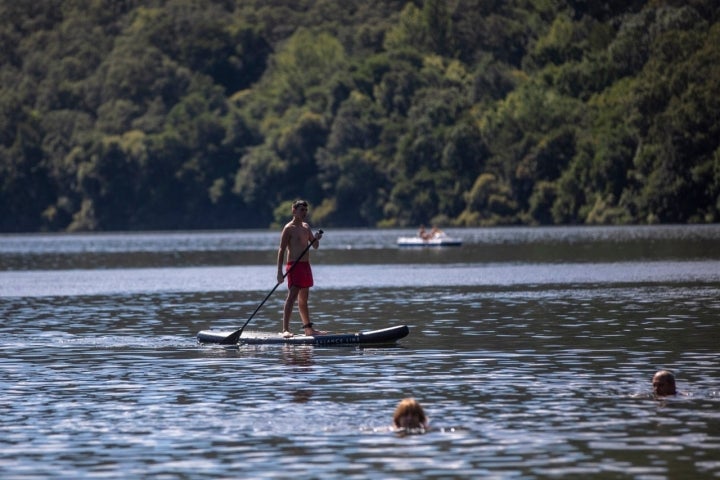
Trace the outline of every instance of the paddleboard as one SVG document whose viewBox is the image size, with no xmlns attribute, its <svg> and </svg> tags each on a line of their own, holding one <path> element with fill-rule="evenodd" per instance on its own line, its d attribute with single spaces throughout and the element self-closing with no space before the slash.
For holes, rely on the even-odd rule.
<svg viewBox="0 0 720 480">
<path fill-rule="evenodd" d="M 428 239 L 424 239 L 417 237 L 399 237 L 397 240 L 397 245 L 403 247 L 437 247 L 460 246 L 462 245 L 462 239 L 454 237 L 442 236 Z"/>
<path fill-rule="evenodd" d="M 347 345 L 392 344 L 409 334 L 409 326 L 403 325 L 356 333 L 318 335 L 314 336 L 298 335 L 286 338 L 277 333 L 243 332 L 238 343 L 243 344 L 289 344 L 326 346 Z M 205 344 L 211 343 L 218 344 L 225 338 L 234 332 L 232 331 L 203 330 L 196 334 L 199 342 Z"/>
</svg>

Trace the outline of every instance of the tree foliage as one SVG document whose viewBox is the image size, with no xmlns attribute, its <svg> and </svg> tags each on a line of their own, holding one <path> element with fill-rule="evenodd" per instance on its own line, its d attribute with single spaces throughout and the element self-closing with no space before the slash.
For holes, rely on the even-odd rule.
<svg viewBox="0 0 720 480">
<path fill-rule="evenodd" d="M 48 231 L 268 227 L 291 198 L 306 197 L 313 205 L 313 221 L 326 226 L 406 226 L 420 223 L 453 225 L 717 222 L 720 216 L 720 8 L 715 0 L 619 0 L 592 2 L 580 0 L 348 0 L 261 1 L 205 0 L 83 0 L 23 2 L 0 0 L 0 231 Z"/>
</svg>

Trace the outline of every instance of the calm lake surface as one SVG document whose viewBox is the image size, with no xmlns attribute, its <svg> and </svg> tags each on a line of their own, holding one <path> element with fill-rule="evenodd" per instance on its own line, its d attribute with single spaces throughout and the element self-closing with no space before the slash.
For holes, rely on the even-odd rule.
<svg viewBox="0 0 720 480">
<path fill-rule="evenodd" d="M 278 231 L 250 231 L 0 236 L 0 479 L 59 478 L 609 478 L 666 479 L 720 478 L 720 226 L 689 226 L 459 229 L 447 232 L 464 240 L 461 248 L 398 248 L 395 241 L 410 230 L 326 230 L 320 249 L 312 253 L 315 283 L 309 302 L 316 326 L 335 332 L 351 332 L 407 323 L 411 333 L 394 347 L 200 346 L 194 337 L 200 329 L 239 329 L 274 286 Z M 400 437 L 388 430 L 396 403 L 408 395 L 419 399 L 430 418 L 431 430 L 425 434 Z M 246 329 L 279 332 L 285 286 L 279 287 Z M 657 400 L 651 394 L 650 378 L 658 368 L 674 371 L 681 395 Z M 300 319 L 295 313 L 291 326 L 299 332 Z"/>
</svg>

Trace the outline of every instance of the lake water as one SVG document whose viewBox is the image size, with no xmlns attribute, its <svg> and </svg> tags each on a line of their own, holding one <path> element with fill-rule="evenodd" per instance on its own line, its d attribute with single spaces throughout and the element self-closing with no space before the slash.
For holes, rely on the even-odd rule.
<svg viewBox="0 0 720 480">
<path fill-rule="evenodd" d="M 407 230 L 326 230 L 320 249 L 312 253 L 316 285 L 310 296 L 312 319 L 323 330 L 351 332 L 407 323 L 411 333 L 393 348 L 242 346 L 231 348 L 197 345 L 198 330 L 239 328 L 275 285 L 275 259 L 279 231 L 266 231 L 0 236 L 0 479 L 47 478 L 586 478 L 691 479 L 720 477 L 720 226 L 689 226 L 459 229 L 447 232 L 464 240 L 462 247 L 428 249 L 396 247 L 396 237 L 415 233 Z M 430 418 L 430 432 L 401 438 L 388 429 L 396 402 L 409 395 L 419 399 Z M 285 288 L 281 286 L 252 320 L 246 330 L 279 331 Z M 650 379 L 658 368 L 674 371 L 681 395 L 661 400 L 651 396 Z M 299 331 L 297 313 L 291 325 Z"/>
</svg>

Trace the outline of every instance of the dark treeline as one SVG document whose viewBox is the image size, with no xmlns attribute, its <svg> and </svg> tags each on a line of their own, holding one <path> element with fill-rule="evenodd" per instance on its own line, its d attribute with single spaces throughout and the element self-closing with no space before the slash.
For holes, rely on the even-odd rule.
<svg viewBox="0 0 720 480">
<path fill-rule="evenodd" d="M 112 0 L 0 0 L 0 232 L 220 228 L 264 228 L 288 216 L 288 202 L 300 196 L 311 201 L 315 226 L 413 226 L 421 223 L 455 226 L 514 224 L 600 224 L 713 222 L 720 221 L 720 4 L 715 0 Z"/>
</svg>

